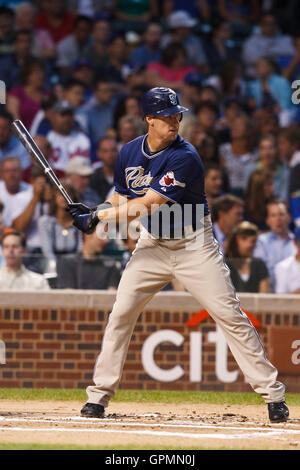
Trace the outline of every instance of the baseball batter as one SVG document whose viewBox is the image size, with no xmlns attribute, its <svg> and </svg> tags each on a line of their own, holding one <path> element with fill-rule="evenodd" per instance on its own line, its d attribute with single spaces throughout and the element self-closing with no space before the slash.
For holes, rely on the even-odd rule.
<svg viewBox="0 0 300 470">
<path fill-rule="evenodd" d="M 239 302 L 231 282 L 229 270 L 225 264 L 212 231 L 212 226 L 204 190 L 204 167 L 196 149 L 177 134 L 182 113 L 188 110 L 179 104 L 176 93 L 172 89 L 156 87 L 146 92 L 142 98 L 142 110 L 148 126 L 148 133 L 133 140 L 121 149 L 115 172 L 115 193 L 103 204 L 92 210 L 81 204 L 71 204 L 67 207 L 74 219 L 74 225 L 84 232 L 91 233 L 99 222 L 108 223 L 116 219 L 119 224 L 140 217 L 142 225 L 141 236 L 120 280 L 115 302 L 104 334 L 101 351 L 94 368 L 94 384 L 87 388 L 88 399 L 81 411 L 83 417 L 105 417 L 105 411 L 119 384 L 130 341 L 138 316 L 153 296 L 175 277 L 210 314 L 223 331 L 230 349 L 247 381 L 257 393 L 261 394 L 268 406 L 269 418 L 272 422 L 287 421 L 289 414 L 285 401 L 285 386 L 277 380 L 277 370 L 267 359 L 258 335 L 248 318 L 241 310 Z M 169 209 L 176 209 L 172 216 Z"/>
</svg>

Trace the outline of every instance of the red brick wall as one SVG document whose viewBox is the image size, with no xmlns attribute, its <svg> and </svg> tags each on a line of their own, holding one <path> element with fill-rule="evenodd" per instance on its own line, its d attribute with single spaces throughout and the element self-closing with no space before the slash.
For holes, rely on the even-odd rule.
<svg viewBox="0 0 300 470">
<path fill-rule="evenodd" d="M 94 364 L 100 349 L 102 337 L 110 309 L 89 308 L 29 307 L 2 307 L 0 311 L 0 340 L 4 341 L 6 349 L 6 364 L 0 364 L 0 387 L 15 387 L 84 388 L 91 383 Z M 120 388 L 129 389 L 209 390 L 242 391 L 251 391 L 240 372 L 237 380 L 233 383 L 222 383 L 216 378 L 215 367 L 215 344 L 207 342 L 208 331 L 215 331 L 215 323 L 209 318 L 196 327 L 188 327 L 184 324 L 192 316 L 191 312 L 159 310 L 149 308 L 142 314 L 135 328 L 130 346 Z M 151 378 L 144 369 L 141 360 L 141 349 L 145 339 L 154 332 L 163 329 L 172 329 L 184 336 L 184 343 L 179 347 L 167 342 L 159 345 L 155 351 L 155 362 L 161 368 L 169 369 L 179 364 L 184 370 L 184 376 L 174 382 L 159 382 Z M 254 312 L 255 317 L 263 324 L 257 329 L 268 354 L 270 328 L 300 326 L 300 313 L 296 311 L 281 313 L 275 313 L 269 312 Z M 191 383 L 189 377 L 189 339 L 191 331 L 201 331 L 203 335 L 202 378 L 201 382 Z M 296 376 L 279 375 L 279 379 L 286 383 L 289 392 L 300 392 L 300 382 Z M 237 370 L 237 365 L 229 352 L 228 357 L 228 370 Z"/>
</svg>

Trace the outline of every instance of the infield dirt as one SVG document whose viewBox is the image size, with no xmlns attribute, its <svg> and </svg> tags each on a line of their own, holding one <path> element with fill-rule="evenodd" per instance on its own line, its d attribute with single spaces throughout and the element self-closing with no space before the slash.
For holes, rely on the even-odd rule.
<svg viewBox="0 0 300 470">
<path fill-rule="evenodd" d="M 79 417 L 82 402 L 68 401 L 26 401 L 0 400 L 0 443 L 11 443 L 73 444 L 100 447 L 107 446 L 114 447 L 125 446 L 131 449 L 145 447 L 152 449 L 160 448 L 185 449 L 205 448 L 210 449 L 300 449 L 300 406 L 290 406 L 290 420 L 286 423 L 270 424 L 267 414 L 267 407 L 263 405 L 232 405 L 196 404 L 132 403 L 112 402 L 107 410 L 107 417 L 103 419 L 88 419 Z"/>
</svg>

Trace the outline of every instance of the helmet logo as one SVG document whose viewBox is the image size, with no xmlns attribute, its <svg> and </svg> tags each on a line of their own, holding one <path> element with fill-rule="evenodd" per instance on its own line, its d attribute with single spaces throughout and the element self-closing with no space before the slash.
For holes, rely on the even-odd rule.
<svg viewBox="0 0 300 470">
<path fill-rule="evenodd" d="M 173 106 L 177 105 L 177 98 L 176 94 L 172 93 L 170 95 L 169 93 L 169 98 L 171 103 Z"/>
</svg>

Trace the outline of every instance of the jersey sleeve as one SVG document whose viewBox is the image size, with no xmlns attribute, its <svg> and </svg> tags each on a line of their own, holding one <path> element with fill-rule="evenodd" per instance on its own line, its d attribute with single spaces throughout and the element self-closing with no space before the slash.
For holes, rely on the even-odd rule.
<svg viewBox="0 0 300 470">
<path fill-rule="evenodd" d="M 151 185 L 150 188 L 173 202 L 178 202 L 183 196 L 186 190 L 194 180 L 199 178 L 204 171 L 202 167 L 200 159 L 199 159 L 191 153 L 189 154 L 181 155 L 175 159 L 169 161 L 163 171 L 155 180 Z"/>
<path fill-rule="evenodd" d="M 122 156 L 123 154 L 122 149 L 119 154 L 115 168 L 114 174 L 114 178 L 115 192 L 119 193 L 125 196 L 129 196 L 130 192 L 126 184 L 125 172 L 122 165 Z"/>
</svg>

